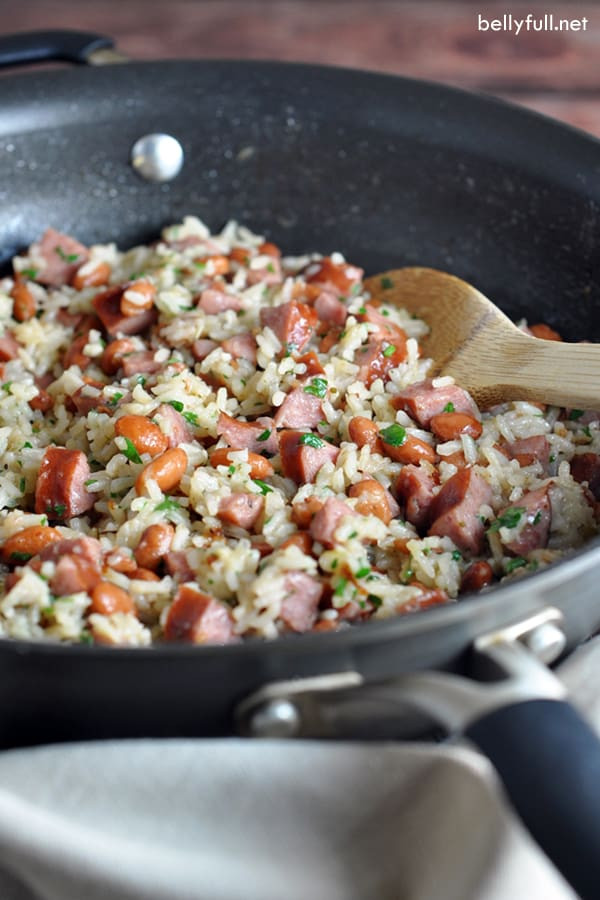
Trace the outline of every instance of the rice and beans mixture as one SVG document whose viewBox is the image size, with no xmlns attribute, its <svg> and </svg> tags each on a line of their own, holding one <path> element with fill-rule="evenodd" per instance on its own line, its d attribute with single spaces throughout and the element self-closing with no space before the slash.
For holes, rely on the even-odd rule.
<svg viewBox="0 0 600 900">
<path fill-rule="evenodd" d="M 133 646 L 162 642 L 224 643 L 285 633 L 342 629 L 369 618 L 382 619 L 453 601 L 458 596 L 544 567 L 597 533 L 600 495 L 600 413 L 511 402 L 483 412 L 451 378 L 430 379 L 418 345 L 428 326 L 398 308 L 371 300 L 362 287 L 362 271 L 338 254 L 282 258 L 277 247 L 232 221 L 214 235 L 194 216 L 164 230 L 159 242 L 121 252 L 112 244 L 88 247 L 52 229 L 13 262 L 14 274 L 0 281 L 0 578 L 0 636 Z M 545 325 L 529 329 L 540 337 L 560 339 Z"/>
</svg>

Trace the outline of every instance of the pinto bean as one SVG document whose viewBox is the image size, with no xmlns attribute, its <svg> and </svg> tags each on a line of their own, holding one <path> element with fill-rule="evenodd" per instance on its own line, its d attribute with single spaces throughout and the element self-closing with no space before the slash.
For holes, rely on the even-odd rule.
<svg viewBox="0 0 600 900">
<path fill-rule="evenodd" d="M 234 247 L 230 252 L 229 259 L 243 265 L 248 266 L 251 252 L 249 249 L 241 247 Z"/>
<path fill-rule="evenodd" d="M 402 444 L 396 446 L 389 444 L 382 438 L 383 449 L 385 454 L 392 460 L 406 464 L 412 464 L 417 465 L 422 461 L 434 463 L 436 456 L 434 448 L 420 439 L 412 435 L 407 434 Z"/>
<path fill-rule="evenodd" d="M 210 264 L 209 270 L 212 275 L 223 275 L 228 273 L 230 269 L 230 264 L 229 260 L 226 256 L 219 254 L 215 254 L 207 257 L 205 261 Z"/>
<path fill-rule="evenodd" d="M 355 510 L 362 515 L 374 515 L 380 519 L 384 524 L 388 525 L 392 517 L 386 490 L 376 479 L 368 478 L 352 485 L 349 489 L 348 495 L 358 500 L 355 506 Z"/>
<path fill-rule="evenodd" d="M 177 487 L 186 470 L 188 458 L 185 452 L 180 448 L 172 448 L 156 458 L 143 469 L 136 481 L 136 490 L 138 494 L 144 494 L 148 480 L 154 480 L 162 492 L 167 492 Z"/>
<path fill-rule="evenodd" d="M 309 528 L 314 517 L 324 505 L 324 502 L 316 497 L 312 496 L 293 504 L 291 515 L 292 522 L 302 529 Z"/>
<path fill-rule="evenodd" d="M 284 549 L 290 546 L 297 546 L 301 551 L 307 555 L 310 555 L 312 548 L 312 540 L 310 534 L 306 531 L 298 531 L 285 540 L 281 545 L 279 549 Z"/>
<path fill-rule="evenodd" d="M 156 289 L 151 282 L 144 280 L 137 280 L 128 285 L 121 296 L 120 301 L 120 310 L 123 315 L 128 317 L 136 315 L 144 311 L 152 308 L 156 295 Z"/>
<path fill-rule="evenodd" d="M 479 591 L 493 582 L 494 578 L 493 570 L 487 561 L 476 561 L 469 566 L 465 571 L 462 577 L 460 588 L 462 592 L 470 592 Z"/>
<path fill-rule="evenodd" d="M 48 392 L 42 388 L 38 388 L 38 394 L 29 401 L 29 405 L 32 410 L 37 411 L 46 412 L 53 408 L 54 402 L 52 398 Z"/>
<path fill-rule="evenodd" d="M 20 279 L 17 279 L 10 293 L 10 295 L 13 300 L 13 318 L 19 322 L 24 322 L 34 317 L 37 305 L 34 297 L 30 289 L 26 283 Z"/>
<path fill-rule="evenodd" d="M 135 613 L 136 609 L 135 604 L 131 596 L 125 590 L 110 582 L 100 581 L 94 588 L 92 592 L 90 611 L 108 616 L 116 612 L 129 613 Z"/>
<path fill-rule="evenodd" d="M 482 431 L 482 425 L 477 419 L 467 413 L 453 412 L 443 412 L 432 417 L 429 424 L 430 429 L 439 438 L 443 441 L 450 441 L 459 438 L 461 434 L 466 434 L 475 439 L 480 438 Z"/>
<path fill-rule="evenodd" d="M 248 451 L 248 463 L 251 477 L 261 479 L 268 477 L 274 474 L 274 469 L 270 461 L 258 454 Z M 229 455 L 233 452 L 230 448 L 220 448 L 213 451 L 210 455 L 210 462 L 213 467 L 220 466 L 230 466 L 233 462 Z"/>
<path fill-rule="evenodd" d="M 281 255 L 281 250 L 273 243 L 267 241 L 260 245 L 258 249 L 259 254 L 271 256 L 278 259 Z"/>
<path fill-rule="evenodd" d="M 36 555 L 46 546 L 61 539 L 61 535 L 57 528 L 37 525 L 28 527 L 10 536 L 4 543 L 0 552 L 2 561 L 6 564 L 13 564 L 24 563 L 31 557 Z"/>
<path fill-rule="evenodd" d="M 132 442 L 139 454 L 148 453 L 152 456 L 156 456 L 165 452 L 169 446 L 168 438 L 157 425 L 144 416 L 134 415 L 125 415 L 115 421 L 115 434 L 126 438 Z"/>
<path fill-rule="evenodd" d="M 121 360 L 125 355 L 135 351 L 136 346 L 132 340 L 124 338 L 110 342 L 106 347 L 100 358 L 100 367 L 105 374 L 111 375 L 115 374 L 121 366 Z"/>
<path fill-rule="evenodd" d="M 368 418 L 360 416 L 356 416 L 350 420 L 348 428 L 350 439 L 360 448 L 366 445 L 370 446 L 371 451 L 383 454 L 383 449 L 377 425 Z"/>
<path fill-rule="evenodd" d="M 91 266 L 87 263 L 80 267 L 72 278 L 71 283 L 74 288 L 79 291 L 89 287 L 103 286 L 107 283 L 110 277 L 111 271 L 110 265 L 104 261 L 100 261 Z"/>
<path fill-rule="evenodd" d="M 168 524 L 157 523 L 149 526 L 143 532 L 139 543 L 134 553 L 135 559 L 138 565 L 144 569 L 150 570 L 154 571 L 158 566 L 164 557 L 169 551 L 175 534 L 175 530 L 172 525 Z"/>
</svg>

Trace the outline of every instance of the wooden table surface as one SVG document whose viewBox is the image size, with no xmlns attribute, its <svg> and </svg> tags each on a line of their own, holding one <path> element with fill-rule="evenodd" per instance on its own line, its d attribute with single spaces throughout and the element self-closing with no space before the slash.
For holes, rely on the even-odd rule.
<svg viewBox="0 0 600 900">
<path fill-rule="evenodd" d="M 89 2 L 34 0 L 0 0 L 0 33 L 43 28 L 84 28 L 114 36 L 120 49 L 133 59 L 230 57 L 299 60 L 352 66 L 425 78 L 491 93 L 523 104 L 576 125 L 600 136 L 600 3 L 538 2 L 534 0 L 503 2 L 465 2 L 377 0 L 201 0 L 96 0 Z M 588 18 L 587 31 L 510 33 L 477 31 L 478 13 L 490 19 L 509 11 L 516 16 L 553 14 L 555 18 Z"/>
</svg>

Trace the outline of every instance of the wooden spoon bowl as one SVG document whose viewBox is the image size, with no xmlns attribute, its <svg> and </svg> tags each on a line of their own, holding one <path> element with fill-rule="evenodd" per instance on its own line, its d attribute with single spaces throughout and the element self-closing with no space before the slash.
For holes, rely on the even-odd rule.
<svg viewBox="0 0 600 900">
<path fill-rule="evenodd" d="M 450 375 L 473 396 L 478 405 L 485 407 L 509 400 L 526 400 L 582 409 L 600 409 L 600 344 L 575 344 L 539 339 L 524 333 L 496 306 L 472 285 L 450 274 L 429 268 L 407 267 L 366 278 L 365 285 L 372 297 L 382 303 L 396 305 L 423 319 L 430 328 L 429 336 L 420 341 L 424 356 L 433 358 L 432 375 Z"/>
</svg>

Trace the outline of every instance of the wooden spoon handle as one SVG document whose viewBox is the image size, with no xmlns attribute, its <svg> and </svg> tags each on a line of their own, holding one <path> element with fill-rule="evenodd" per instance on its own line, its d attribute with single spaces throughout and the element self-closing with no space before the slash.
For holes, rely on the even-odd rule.
<svg viewBox="0 0 600 900">
<path fill-rule="evenodd" d="M 477 339 L 472 342 L 466 355 L 458 354 L 445 368 L 445 374 L 451 374 L 458 382 L 469 388 L 480 405 L 488 406 L 503 400 L 526 400 L 582 409 L 600 409 L 600 345 L 583 343 L 575 344 L 537 339 L 515 330 L 508 333 L 505 328 L 500 328 L 497 342 L 490 353 L 489 331 L 482 352 L 486 354 L 478 368 Z"/>
</svg>

